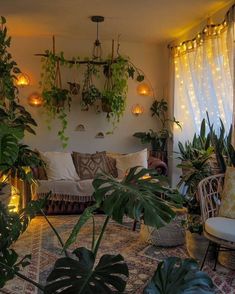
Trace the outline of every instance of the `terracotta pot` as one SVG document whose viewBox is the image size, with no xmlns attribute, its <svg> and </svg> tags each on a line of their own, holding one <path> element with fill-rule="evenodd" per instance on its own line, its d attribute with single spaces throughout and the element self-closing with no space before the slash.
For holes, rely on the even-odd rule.
<svg viewBox="0 0 235 294">
<path fill-rule="evenodd" d="M 105 103 L 102 102 L 102 111 L 107 113 L 111 113 L 112 111 L 111 106 L 109 104 Z"/>
<path fill-rule="evenodd" d="M 193 258 L 201 261 L 202 260 L 204 256 L 209 243 L 209 241 L 202 235 L 200 235 L 196 233 L 191 233 L 191 232 L 187 230 L 186 233 L 186 247 L 189 255 Z"/>
</svg>

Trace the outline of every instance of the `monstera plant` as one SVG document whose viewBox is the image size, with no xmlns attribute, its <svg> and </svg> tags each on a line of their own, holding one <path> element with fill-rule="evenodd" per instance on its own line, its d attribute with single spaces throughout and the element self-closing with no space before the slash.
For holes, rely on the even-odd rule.
<svg viewBox="0 0 235 294">
<path fill-rule="evenodd" d="M 87 208 L 79 218 L 65 244 L 52 224 L 47 220 L 55 233 L 62 247 L 64 256 L 56 260 L 54 267 L 48 277 L 45 285 L 38 284 L 21 274 L 19 268 L 15 269 L 14 266 L 5 265 L 4 261 L 1 261 L 0 265 L 4 268 L 6 273 L 11 273 L 12 276 L 17 275 L 38 287 L 42 292 L 47 294 L 60 293 L 79 293 L 83 294 L 88 293 L 113 293 L 116 291 L 121 294 L 125 291 L 128 275 L 128 266 L 121 255 L 105 254 L 98 259 L 97 256 L 104 233 L 111 218 L 121 224 L 125 215 L 136 220 L 142 220 L 146 225 L 150 225 L 158 228 L 163 226 L 174 218 L 175 214 L 171 208 L 175 206 L 180 208 L 182 199 L 176 191 L 165 187 L 165 178 L 157 177 L 155 171 L 146 169 L 139 170 L 137 167 L 131 169 L 127 176 L 120 182 L 108 175 L 102 175 L 97 177 L 93 182 L 95 204 Z M 183 265 L 183 269 L 177 267 L 174 274 L 181 277 L 178 283 L 181 290 L 190 286 L 200 290 L 203 286 L 209 289 L 212 284 L 210 279 L 204 274 L 197 274 L 195 278 L 190 282 L 186 278 L 186 271 L 189 277 L 194 274 L 194 268 Z M 90 248 L 78 247 L 71 253 L 68 249 L 79 237 L 79 233 L 81 229 L 91 217 L 93 220 L 93 230 Z M 98 208 L 103 210 L 105 217 L 103 224 L 99 232 L 95 231 L 94 213 Z M 168 277 L 163 275 L 161 283 L 167 283 L 169 278 L 173 286 L 174 280 Z M 202 276 L 201 282 L 196 283 L 196 277 Z M 157 293 L 168 294 L 168 292 L 145 292 L 148 293 Z M 167 201 L 160 197 L 161 194 L 165 194 Z"/>
<path fill-rule="evenodd" d="M 160 262 L 154 275 L 149 284 L 144 288 L 144 294 L 182 294 L 186 293 L 195 294 L 210 294 L 214 293 L 212 280 L 204 273 L 199 270 L 198 265 L 196 261 L 192 259 L 188 259 L 182 260 L 176 257 L 171 257 L 161 262 Z"/>
</svg>

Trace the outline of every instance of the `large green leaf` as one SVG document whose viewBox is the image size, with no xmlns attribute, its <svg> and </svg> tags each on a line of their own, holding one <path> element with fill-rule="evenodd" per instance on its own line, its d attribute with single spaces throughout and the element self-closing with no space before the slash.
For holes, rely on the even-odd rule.
<svg viewBox="0 0 235 294">
<path fill-rule="evenodd" d="M 154 275 L 149 284 L 144 288 L 144 294 L 205 294 L 214 293 L 213 288 L 213 284 L 211 278 L 205 273 L 199 271 L 198 265 L 196 261 L 192 259 L 187 259 L 183 260 L 177 257 L 171 257 L 161 262 L 160 262 Z"/>
<path fill-rule="evenodd" d="M 19 149 L 18 142 L 23 136 L 23 132 L 21 129 L 17 128 L 13 128 L 9 127 L 5 124 L 0 124 L 0 171 L 4 171 L 12 166 L 16 160 L 18 155 Z"/>
<path fill-rule="evenodd" d="M 179 194 L 173 193 L 171 189 L 164 187 L 163 178 L 156 175 L 156 171 L 147 169 L 139 169 L 139 166 L 131 169 L 127 176 L 121 181 L 115 179 L 108 175 L 106 175 L 96 178 L 93 182 L 93 184 L 95 191 L 93 195 L 97 202 L 102 204 L 102 208 L 106 215 L 110 216 L 117 222 L 122 223 L 124 215 L 126 215 L 133 219 L 138 220 L 143 219 L 145 224 L 148 225 L 159 228 L 167 224 L 174 218 L 175 214 L 170 205 L 178 206 L 182 203 L 182 199 Z M 162 193 L 167 196 L 167 200 L 161 198 Z M 143 177 L 148 174 L 151 177 Z"/>
<path fill-rule="evenodd" d="M 60 293 L 63 294 L 83 294 L 94 293 L 111 294 L 116 290 L 121 294 L 125 289 L 126 281 L 123 277 L 128 277 L 128 268 L 121 255 L 103 255 L 95 267 L 95 257 L 93 252 L 83 247 L 80 247 L 74 251 L 74 253 L 78 259 L 66 258 L 68 257 L 61 258 L 56 261 L 54 268 L 48 277 L 44 292 L 46 294 Z"/>
<path fill-rule="evenodd" d="M 65 244 L 64 249 L 65 250 L 73 243 L 76 241 L 77 236 L 79 233 L 81 229 L 93 215 L 94 211 L 100 206 L 97 204 L 95 204 L 92 206 L 87 207 L 79 218 L 72 231 L 68 239 Z"/>
</svg>

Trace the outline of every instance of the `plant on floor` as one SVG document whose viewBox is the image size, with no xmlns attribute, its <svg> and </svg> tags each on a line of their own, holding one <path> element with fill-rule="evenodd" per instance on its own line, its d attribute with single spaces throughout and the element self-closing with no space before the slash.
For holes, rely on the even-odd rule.
<svg viewBox="0 0 235 294">
<path fill-rule="evenodd" d="M 175 119 L 176 118 L 170 119 L 167 115 L 168 109 L 168 105 L 166 101 L 163 99 L 159 100 L 155 100 L 152 105 L 150 109 L 152 113 L 152 116 L 157 118 L 157 122 L 159 125 L 159 130 L 154 132 L 151 128 L 148 132 L 137 132 L 133 134 L 133 136 L 140 139 L 142 143 L 146 144 L 147 143 L 151 143 L 152 151 L 154 152 L 163 153 L 163 154 L 167 152 L 167 143 L 170 138 L 172 138 L 172 133 L 171 131 L 172 125 L 176 124 L 180 129 L 181 127 L 180 122 Z"/>
<path fill-rule="evenodd" d="M 124 292 L 128 276 L 128 268 L 123 258 L 120 254 L 116 255 L 104 254 L 97 262 L 97 256 L 100 245 L 109 221 L 111 218 L 121 224 L 125 215 L 137 220 L 142 220 L 145 224 L 159 228 L 170 222 L 175 214 L 171 207 L 180 207 L 182 199 L 177 191 L 167 188 L 162 185 L 162 177 L 156 176 L 156 172 L 152 170 L 144 169 L 140 171 L 136 168 L 131 169 L 128 175 L 120 182 L 108 175 L 103 175 L 96 178 L 93 182 L 95 191 L 93 195 L 96 201 L 94 205 L 87 208 L 78 220 L 65 244 L 52 224 L 47 220 L 57 237 L 63 249 L 64 257 L 58 259 L 55 263 L 53 270 L 49 275 L 45 286 L 39 284 L 22 275 L 19 271 L 19 266 L 11 265 L 4 260 L 0 263 L 4 272 L 4 279 L 12 279 L 14 275 L 18 276 L 39 288 L 44 294 L 63 293 L 112 293 L 117 290 L 120 294 Z M 212 282 L 205 274 L 196 272 L 196 262 L 192 268 L 192 261 L 187 266 L 187 261 L 181 262 L 180 259 L 175 259 L 180 266 L 174 269 L 176 275 L 181 275 L 180 286 L 189 289 L 193 284 L 186 279 L 191 275 L 194 281 L 201 275 L 201 279 L 195 284 L 195 291 L 212 287 Z M 82 247 L 76 248 L 71 254 L 68 250 L 69 246 L 74 243 L 79 236 L 80 230 L 91 217 L 93 220 L 93 231 L 90 249 Z M 102 208 L 106 216 L 104 222 L 100 231 L 98 233 L 94 219 L 94 213 L 97 208 Z M 164 276 L 161 281 L 163 283 L 168 283 L 168 276 Z M 167 195 L 168 200 L 164 200 L 161 196 L 157 196 L 163 193 Z M 159 293 L 166 294 L 169 292 L 157 292 L 153 288 L 150 293 Z M 171 260 L 166 260 L 167 265 L 172 264 Z M 163 269 L 161 265 L 157 272 Z M 152 283 L 156 283 L 156 278 L 154 278 Z M 146 174 L 151 175 L 146 178 Z"/>
<path fill-rule="evenodd" d="M 214 293 L 212 280 L 208 276 L 208 275 L 199 270 L 198 264 L 195 260 L 191 259 L 187 259 L 183 260 L 179 258 L 175 257 L 171 257 L 159 263 L 156 271 L 149 284 L 144 288 L 144 294 L 180 294 L 185 293 L 210 294 Z"/>
<path fill-rule="evenodd" d="M 1 95 L 0 102 L 0 185 L 2 182 L 11 184 L 11 178 L 31 181 L 33 179 L 30 167 L 42 162 L 39 159 L 35 154 L 32 159 L 33 151 L 20 143 L 24 136 L 25 132 L 26 132 L 36 135 L 33 127 L 38 126 L 30 114 L 23 106 L 19 104 L 18 91 L 17 87 L 15 86 L 17 78 L 16 74 L 20 73 L 20 69 L 17 67 L 17 63 L 12 59 L 12 55 L 8 52 L 11 44 L 11 39 L 7 34 L 6 19 L 1 16 L 0 23 L 0 97 Z"/>
</svg>

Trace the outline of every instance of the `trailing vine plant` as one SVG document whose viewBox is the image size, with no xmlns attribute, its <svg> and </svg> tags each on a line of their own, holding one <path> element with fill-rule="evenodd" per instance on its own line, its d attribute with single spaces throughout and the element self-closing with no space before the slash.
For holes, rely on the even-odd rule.
<svg viewBox="0 0 235 294">
<path fill-rule="evenodd" d="M 128 78 L 136 79 L 137 82 L 142 82 L 145 77 L 144 73 L 133 64 L 128 57 L 124 57 L 119 54 L 118 49 L 115 57 L 114 54 L 114 41 L 112 44 L 112 55 L 107 59 L 98 61 L 86 59 L 82 61 L 74 57 L 70 60 L 65 59 L 63 51 L 57 56 L 54 51 L 47 50 L 44 54 L 37 54 L 42 56 L 42 69 L 41 80 L 40 84 L 43 90 L 44 106 L 49 116 L 50 120 L 57 118 L 61 120 L 62 126 L 58 134 L 63 144 L 63 148 L 67 146 L 68 139 L 65 135 L 65 130 L 67 126 L 67 110 L 70 111 L 71 98 L 70 91 L 63 89 L 61 85 L 60 66 L 63 65 L 71 67 L 75 66 L 79 66 L 79 64 L 86 65 L 87 68 L 84 73 L 84 78 L 81 99 L 81 106 L 82 110 L 88 110 L 93 106 L 98 106 L 98 112 L 102 111 L 107 113 L 107 119 L 113 123 L 113 130 L 108 133 L 112 133 L 123 114 L 126 107 L 126 101 L 128 89 Z M 93 82 L 93 76 L 101 78 L 99 67 L 102 67 L 103 71 L 103 77 L 105 81 L 103 89 L 98 89 Z"/>
<path fill-rule="evenodd" d="M 51 51 L 46 50 L 47 57 L 42 57 L 42 67 L 43 71 L 41 77 L 40 85 L 42 88 L 42 96 L 44 100 L 43 106 L 46 110 L 48 115 L 48 119 L 47 121 L 50 129 L 51 120 L 56 119 L 60 120 L 61 124 L 61 128 L 58 132 L 58 135 L 62 143 L 63 148 L 66 148 L 69 138 L 65 135 L 65 131 L 67 127 L 68 123 L 67 118 L 67 112 L 70 111 L 71 102 L 72 100 L 70 91 L 65 88 L 62 88 L 62 82 L 61 78 L 60 65 L 66 65 L 71 67 L 71 64 L 66 61 L 62 52 L 58 55 Z M 76 61 L 74 58 L 74 62 Z"/>
</svg>

